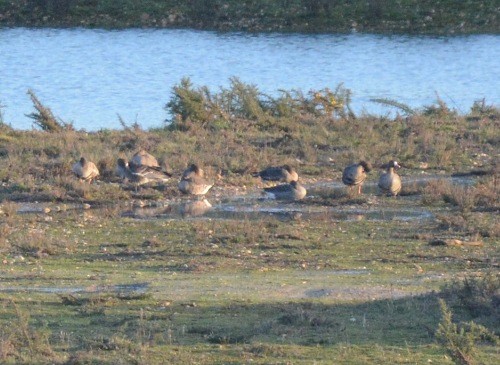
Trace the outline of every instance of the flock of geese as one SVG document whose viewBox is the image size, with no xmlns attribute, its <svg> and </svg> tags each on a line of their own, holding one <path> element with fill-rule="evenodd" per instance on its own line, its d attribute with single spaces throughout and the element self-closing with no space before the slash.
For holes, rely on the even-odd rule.
<svg viewBox="0 0 500 365">
<path fill-rule="evenodd" d="M 172 178 L 172 174 L 163 170 L 160 166 L 156 158 L 144 150 L 139 150 L 128 162 L 122 158 L 117 159 L 116 173 L 123 181 L 135 185 L 136 191 L 139 186 L 151 183 L 160 183 L 165 182 Z M 302 200 L 308 192 L 298 181 L 299 177 L 295 169 L 288 165 L 277 167 L 270 167 L 252 175 L 255 177 L 259 177 L 264 181 L 280 182 L 283 184 L 263 188 L 266 195 L 272 198 L 280 200 Z M 204 196 L 214 184 L 206 180 L 203 169 L 196 164 L 191 164 L 183 173 L 178 184 L 178 189 L 184 194 L 198 196 Z M 348 188 L 351 194 L 353 188 L 357 187 L 357 193 L 361 194 L 362 186 L 372 168 L 371 164 L 365 161 L 361 161 L 345 167 L 342 177 L 342 181 Z M 401 190 L 402 185 L 400 176 L 395 171 L 401 167 L 394 159 L 381 166 L 387 170 L 379 178 L 378 186 L 385 195 L 396 196 Z M 99 176 L 99 171 L 96 165 L 82 156 L 81 159 L 73 165 L 72 172 L 81 180 L 90 183 Z"/>
</svg>

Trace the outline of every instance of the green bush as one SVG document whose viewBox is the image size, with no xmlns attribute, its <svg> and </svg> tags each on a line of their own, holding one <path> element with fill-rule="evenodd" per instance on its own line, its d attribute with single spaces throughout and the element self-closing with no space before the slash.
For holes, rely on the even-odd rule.
<svg viewBox="0 0 500 365">
<path fill-rule="evenodd" d="M 443 293 L 455 307 L 465 308 L 471 316 L 475 317 L 486 316 L 491 316 L 494 318 L 500 318 L 500 274 L 497 272 L 489 272 L 479 277 L 467 276 L 462 279 L 457 279 L 446 285 L 443 290 Z"/>
<path fill-rule="evenodd" d="M 342 118 L 346 119 L 355 117 L 350 107 L 351 97 L 351 91 L 340 84 L 333 92 L 328 88 L 317 91 L 311 90 L 306 97 L 302 92 L 294 90 L 289 91 L 281 90 L 276 98 L 261 93 L 257 87 L 243 82 L 234 76 L 230 81 L 230 88 L 221 88 L 220 93 L 213 93 L 205 86 L 195 88 L 189 78 L 183 78 L 179 84 L 173 87 L 173 95 L 170 101 L 165 105 L 165 109 L 174 117 L 169 121 L 174 128 L 184 128 L 190 123 L 213 127 L 224 121 L 223 125 L 250 122 L 265 129 L 282 126 L 289 123 L 283 123 L 291 119 L 296 121 L 307 115 L 322 118 Z"/>
<path fill-rule="evenodd" d="M 476 343 L 483 341 L 488 341 L 497 346 L 500 342 L 499 338 L 485 327 L 472 322 L 457 324 L 453 323 L 452 318 L 452 313 L 449 309 L 444 300 L 439 301 L 441 309 L 442 319 L 438 326 L 436 333 L 436 339 L 448 352 L 457 365 L 472 365 L 477 363 L 474 357 L 476 351 Z"/>
</svg>

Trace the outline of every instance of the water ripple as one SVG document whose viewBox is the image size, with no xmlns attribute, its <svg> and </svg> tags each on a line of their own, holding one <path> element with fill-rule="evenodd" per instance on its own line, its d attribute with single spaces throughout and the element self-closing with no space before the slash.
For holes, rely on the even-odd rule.
<svg viewBox="0 0 500 365">
<path fill-rule="evenodd" d="M 26 91 L 31 88 L 45 105 L 51 108 L 55 115 L 79 129 L 94 130 L 105 128 L 120 128 L 117 113 L 128 123 L 136 122 L 147 128 L 161 125 L 168 116 L 164 108 L 171 95 L 172 87 L 188 75 L 197 86 L 205 85 L 215 91 L 229 84 L 229 78 L 235 76 L 247 83 L 254 84 L 264 93 L 272 94 L 281 89 L 299 89 L 305 91 L 327 87 L 335 88 L 340 82 L 353 91 L 354 110 L 386 113 L 387 109 L 370 102 L 370 98 L 392 98 L 417 108 L 435 102 L 436 93 L 451 106 L 465 113 L 475 100 L 484 98 L 491 103 L 500 103 L 500 90 L 497 86 L 500 78 L 500 37 L 493 35 L 479 35 L 463 37 L 421 37 L 366 35 L 325 35 L 219 33 L 206 31 L 137 29 L 114 31 L 83 29 L 7 29 L 0 29 L 0 102 L 3 106 L 3 121 L 19 129 L 31 129 L 31 120 L 24 115 L 34 111 Z"/>
</svg>

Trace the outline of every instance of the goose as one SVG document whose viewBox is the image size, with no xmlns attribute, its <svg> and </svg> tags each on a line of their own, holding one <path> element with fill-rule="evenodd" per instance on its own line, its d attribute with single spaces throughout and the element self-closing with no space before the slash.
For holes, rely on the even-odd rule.
<svg viewBox="0 0 500 365">
<path fill-rule="evenodd" d="M 173 175 L 169 172 L 163 171 L 160 167 L 156 167 L 144 165 L 137 165 L 129 163 L 129 167 L 130 171 L 134 173 L 143 175 L 153 180 L 166 181 Z"/>
<path fill-rule="evenodd" d="M 99 170 L 93 162 L 89 161 L 84 157 L 81 157 L 79 161 L 75 163 L 72 167 L 72 171 L 81 181 L 85 181 L 90 184 L 99 174 Z"/>
<path fill-rule="evenodd" d="M 286 184 L 276 185 L 278 186 L 264 188 L 266 195 L 271 198 L 279 200 L 301 200 L 306 196 L 307 192 L 305 188 L 297 181 L 293 181 Z"/>
<path fill-rule="evenodd" d="M 183 172 L 181 179 L 185 179 L 190 178 L 195 176 L 200 177 L 204 177 L 204 170 L 199 167 L 198 165 L 193 163 Z"/>
<path fill-rule="evenodd" d="M 342 181 L 344 184 L 348 186 L 349 192 L 351 192 L 353 186 L 358 186 L 358 194 L 362 194 L 361 193 L 362 186 L 367 176 L 366 174 L 371 171 L 372 167 L 371 164 L 365 161 L 361 161 L 358 163 L 352 164 L 346 167 L 343 172 Z"/>
<path fill-rule="evenodd" d="M 125 180 L 137 186 L 145 184 L 149 181 L 142 175 L 137 173 L 132 172 L 130 168 L 128 163 L 122 158 L 118 158 L 117 163 L 116 174 L 120 177 L 125 181 Z"/>
<path fill-rule="evenodd" d="M 293 181 L 298 181 L 298 175 L 294 168 L 288 165 L 284 165 L 277 167 L 269 167 L 257 173 L 253 174 L 255 177 L 259 176 L 262 180 L 267 181 L 277 181 L 289 183 Z"/>
<path fill-rule="evenodd" d="M 380 176 L 378 185 L 382 192 L 390 196 L 396 196 L 401 191 L 402 185 L 400 176 L 397 174 L 395 170 L 401 167 L 396 160 L 391 160 L 386 164 L 381 167 L 386 168 L 386 172 Z"/>
<path fill-rule="evenodd" d="M 203 170 L 196 164 L 192 164 L 190 167 L 183 172 L 181 179 L 178 185 L 179 190 L 184 194 L 197 195 L 204 195 L 212 188 L 213 184 L 208 183 L 205 179 Z"/>
<path fill-rule="evenodd" d="M 179 190 L 184 194 L 195 195 L 204 195 L 212 188 L 213 184 L 208 183 L 203 177 L 193 176 L 185 179 L 181 179 L 178 185 Z"/>
<path fill-rule="evenodd" d="M 146 151 L 142 149 L 141 149 L 133 155 L 132 159 L 129 162 L 130 167 L 135 166 L 146 166 L 155 167 L 159 168 L 160 166 L 157 159 Z"/>
<path fill-rule="evenodd" d="M 156 168 L 145 166 L 135 166 L 131 167 L 122 157 L 117 160 L 117 166 L 116 171 L 117 175 L 131 183 L 137 186 L 146 184 L 152 182 L 164 182 L 169 181 L 170 175 L 162 171 L 158 168 Z"/>
</svg>

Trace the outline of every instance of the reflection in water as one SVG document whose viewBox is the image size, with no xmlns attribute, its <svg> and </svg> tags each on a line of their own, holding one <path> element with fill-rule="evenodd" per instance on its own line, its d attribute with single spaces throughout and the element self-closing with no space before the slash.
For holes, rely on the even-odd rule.
<svg viewBox="0 0 500 365">
<path fill-rule="evenodd" d="M 368 204 L 354 204 L 324 205 L 315 203 L 313 199 L 324 190 L 344 190 L 343 184 L 337 181 L 317 182 L 307 186 L 311 194 L 300 202 L 292 201 L 278 201 L 261 198 L 259 194 L 230 195 L 217 199 L 213 206 L 207 199 L 192 199 L 172 201 L 168 200 L 145 203 L 141 202 L 134 202 L 123 208 L 122 216 L 138 219 L 179 219 L 194 218 L 203 216 L 208 219 L 259 220 L 271 218 L 282 220 L 297 220 L 320 219 L 332 221 L 357 221 L 361 220 L 376 221 L 408 221 L 434 219 L 434 215 L 430 210 L 418 204 L 419 187 L 425 186 L 428 182 L 438 180 L 450 181 L 454 184 L 469 186 L 477 180 L 472 176 L 458 177 L 431 175 L 429 176 L 404 176 L 405 186 L 414 186 L 415 194 L 393 198 L 380 197 L 376 181 L 365 184 L 365 196 L 373 195 Z M 18 213 L 45 214 L 49 215 L 64 214 L 70 211 L 82 209 L 86 212 L 91 212 L 97 216 L 100 209 L 109 209 L 105 207 L 88 210 L 83 206 L 77 204 L 49 207 L 45 204 L 33 203 L 24 203 L 18 208 Z M 392 200 L 394 204 L 384 204 Z"/>
<path fill-rule="evenodd" d="M 122 213 L 122 216 L 130 217 L 138 219 L 168 218 L 175 219 L 193 217 L 198 217 L 204 215 L 212 209 L 212 205 L 206 198 L 201 200 L 190 200 L 179 203 L 170 203 L 167 205 L 163 205 L 159 207 L 141 206 L 139 205 L 127 210 Z"/>
<path fill-rule="evenodd" d="M 195 217 L 203 215 L 213 208 L 210 202 L 206 199 L 201 200 L 189 201 L 181 205 L 179 210 L 182 217 Z"/>
<path fill-rule="evenodd" d="M 136 206 L 131 209 L 127 210 L 122 213 L 122 216 L 126 217 L 130 217 L 140 219 L 156 218 L 159 217 L 172 214 L 175 211 L 171 205 L 159 207 L 146 207 Z"/>
</svg>

